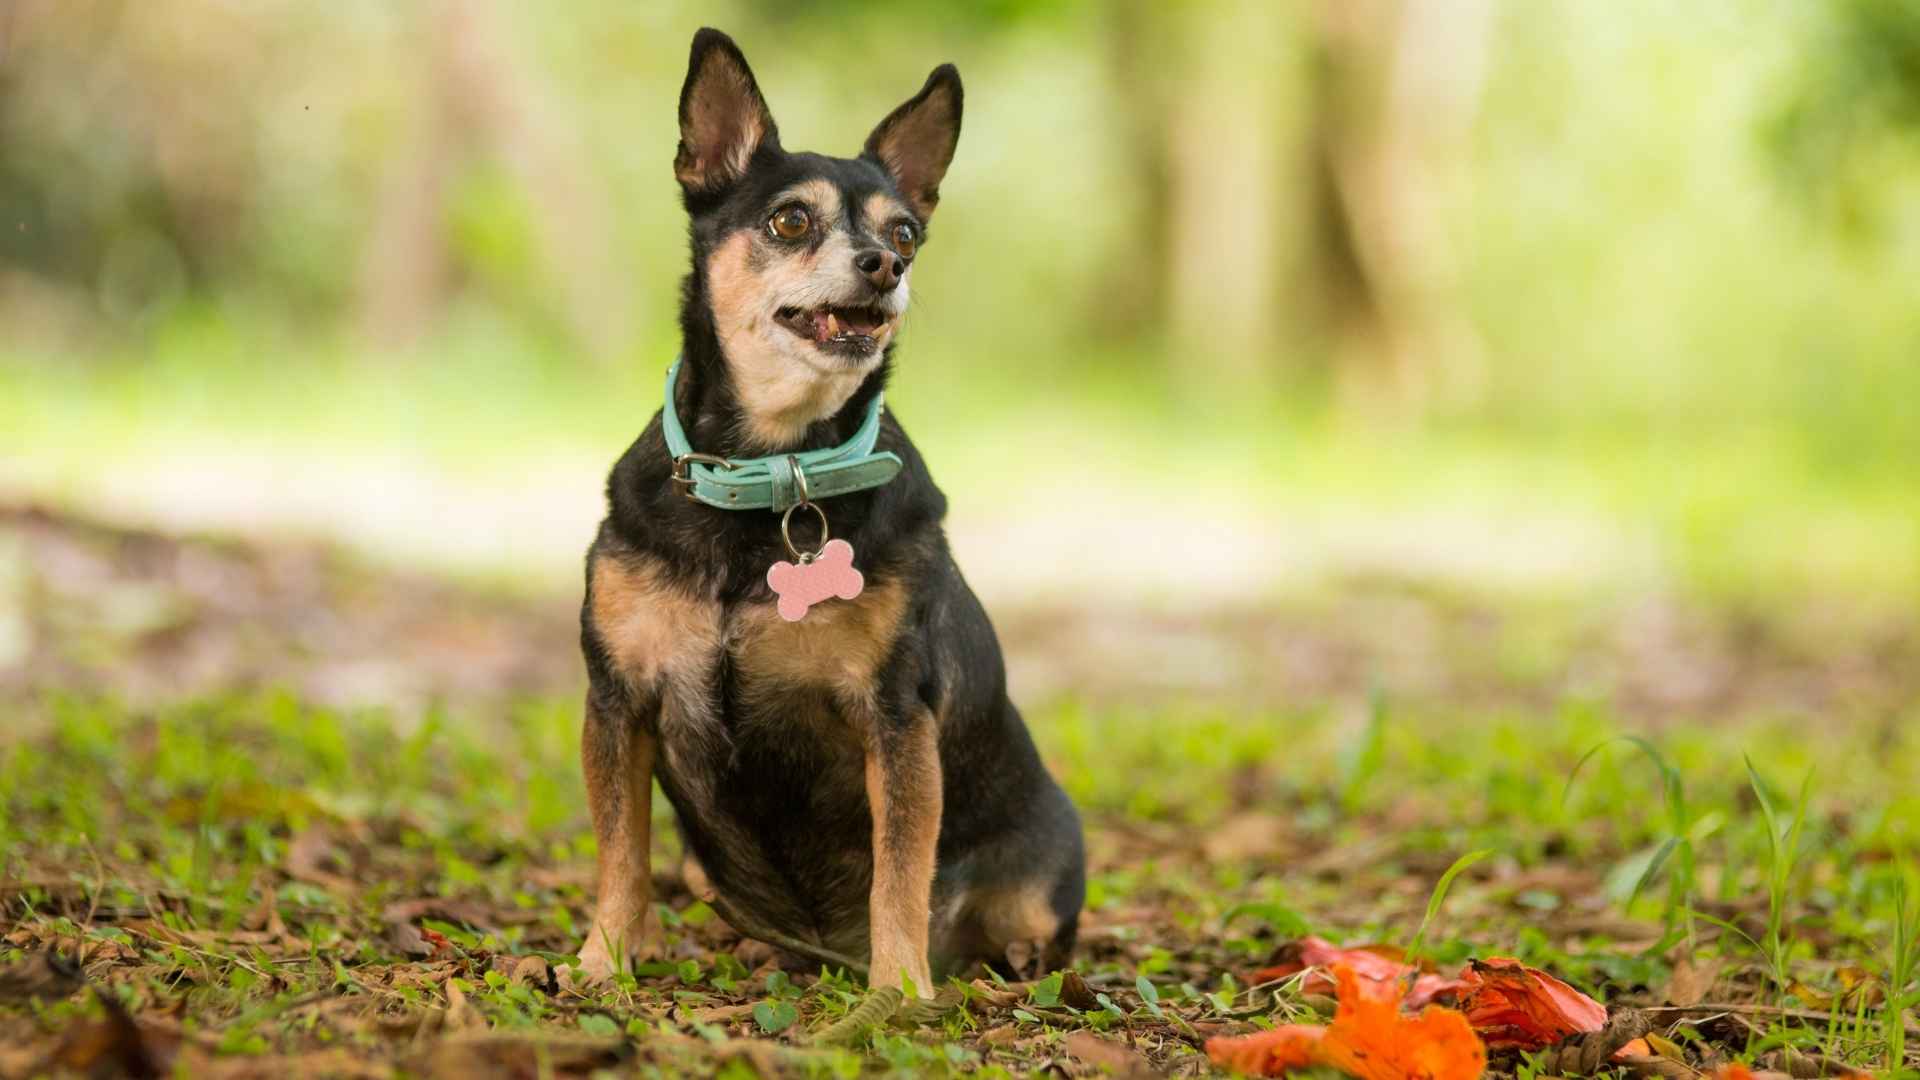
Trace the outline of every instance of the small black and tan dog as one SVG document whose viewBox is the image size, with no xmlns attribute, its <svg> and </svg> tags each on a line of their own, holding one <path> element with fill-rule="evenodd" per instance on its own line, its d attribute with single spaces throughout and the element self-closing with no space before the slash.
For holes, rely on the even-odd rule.
<svg viewBox="0 0 1920 1080">
<path fill-rule="evenodd" d="M 880 485 L 820 500 L 835 536 L 852 542 L 866 583 L 855 599 L 827 599 L 797 621 L 777 610 L 768 569 L 789 551 L 778 512 L 723 509 L 692 500 L 659 414 L 611 471 L 608 514 L 589 553 L 581 635 L 590 681 L 581 753 L 599 851 L 599 906 L 578 961 L 581 975 L 599 978 L 652 947 L 649 847 L 651 784 L 657 776 L 724 915 L 741 930 L 818 956 L 868 958 L 871 983 L 931 992 L 933 975 L 985 961 L 999 969 L 1060 965 L 1073 945 L 1085 882 L 1078 815 L 1044 767 L 1005 686 L 1003 658 L 987 616 L 957 569 L 941 527 L 946 501 L 892 414 L 880 414 L 876 453 L 897 455 L 900 472 Z M 696 34 L 679 108 L 681 139 L 674 167 L 691 221 L 692 267 L 682 293 L 683 354 L 667 405 L 700 459 L 765 459 L 835 446 L 855 437 L 883 390 L 912 272 L 961 129 L 962 83 L 947 64 L 873 130 L 858 158 L 786 151 L 744 56 L 727 36 L 709 28 Z"/>
</svg>

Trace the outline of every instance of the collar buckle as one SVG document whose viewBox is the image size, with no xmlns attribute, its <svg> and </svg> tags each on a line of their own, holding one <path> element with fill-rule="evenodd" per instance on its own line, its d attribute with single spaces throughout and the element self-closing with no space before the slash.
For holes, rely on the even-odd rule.
<svg viewBox="0 0 1920 1080">
<path fill-rule="evenodd" d="M 683 486 L 682 495 L 692 502 L 701 502 L 694 494 L 694 486 L 698 480 L 691 474 L 691 465 L 695 463 L 731 470 L 738 468 L 736 463 L 724 457 L 693 451 L 677 455 L 672 460 L 673 469 L 670 478 L 671 482 Z"/>
</svg>

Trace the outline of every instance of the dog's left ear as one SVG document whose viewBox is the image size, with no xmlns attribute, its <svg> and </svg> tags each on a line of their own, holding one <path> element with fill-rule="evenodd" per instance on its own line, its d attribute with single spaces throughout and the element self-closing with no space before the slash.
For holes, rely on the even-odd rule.
<svg viewBox="0 0 1920 1080">
<path fill-rule="evenodd" d="M 961 125 L 963 98 L 962 83 L 953 64 L 944 64 L 934 70 L 919 93 L 893 111 L 869 136 L 862 154 L 885 167 L 922 221 L 930 217 L 938 201 L 940 184 L 954 156 Z"/>
</svg>

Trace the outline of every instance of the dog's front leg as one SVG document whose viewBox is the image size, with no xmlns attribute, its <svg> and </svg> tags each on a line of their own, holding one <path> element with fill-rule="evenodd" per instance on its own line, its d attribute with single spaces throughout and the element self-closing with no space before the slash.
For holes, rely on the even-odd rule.
<svg viewBox="0 0 1920 1080">
<path fill-rule="evenodd" d="M 908 979 L 919 996 L 932 996 L 929 956 L 931 896 L 942 810 L 942 779 L 934 717 L 924 709 L 916 709 L 901 726 L 884 726 L 868 740 L 865 775 L 872 820 L 873 875 L 870 896 L 870 986 L 901 986 Z"/>
<path fill-rule="evenodd" d="M 589 807 L 598 847 L 598 893 L 593 923 L 579 955 L 579 974 L 591 981 L 603 980 L 658 939 L 653 923 L 650 854 L 651 799 L 656 739 L 650 720 L 624 700 L 616 706 L 589 690 L 583 728 L 582 757 Z"/>
</svg>

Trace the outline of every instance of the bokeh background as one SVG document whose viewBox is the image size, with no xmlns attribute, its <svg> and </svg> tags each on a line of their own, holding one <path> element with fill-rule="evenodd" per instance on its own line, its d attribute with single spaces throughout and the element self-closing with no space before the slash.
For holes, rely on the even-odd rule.
<svg viewBox="0 0 1920 1080">
<path fill-rule="evenodd" d="M 1419 948 L 1442 968 L 1509 952 L 1615 1004 L 1708 1003 L 1714 1018 L 1674 1033 L 1699 1067 L 1782 1043 L 1876 1069 L 1919 1064 L 1920 926 L 1920 313 L 1920 4 L 1913 0 L 840 0 L 806 4 L 748 0 L 0 0 L 0 1074 L 33 1075 L 137 1035 L 161 1072 L 305 1075 L 383 1059 L 417 1075 L 480 1075 L 467 1025 L 530 1075 L 553 1064 L 533 1034 L 590 1035 L 611 1057 L 701 1075 L 766 1059 L 764 1004 L 814 1032 L 853 998 L 736 938 L 682 871 L 666 800 L 653 801 L 663 960 L 604 1000 L 522 985 L 572 958 L 591 915 L 595 848 L 578 771 L 580 559 L 602 512 L 605 471 L 658 409 L 687 252 L 671 164 L 688 39 L 704 23 L 735 34 L 791 147 L 848 153 L 943 60 L 964 73 L 966 125 L 919 268 L 888 400 L 950 496 L 949 534 L 1004 643 L 1014 700 L 1087 825 L 1089 889 L 1077 969 L 1128 1007 L 1127 1043 L 1175 1073 L 1201 1069 L 1193 1029 L 1284 1006 L 1258 971 L 1301 934 Z M 1003 1009 L 990 1033 L 893 1033 L 835 1067 L 1058 1069 L 1058 1045 Z M 81 957 L 99 1003 L 65 978 L 51 1006 L 14 1004 L 38 949 Z M 137 1022 L 88 1027 L 111 993 Z"/>
<path fill-rule="evenodd" d="M 0 18 L 0 495 L 125 525 L 337 543 L 377 562 L 564 598 L 576 585 L 608 465 L 657 408 L 686 246 L 670 163 L 687 40 L 701 22 L 733 29 L 756 68 L 789 146 L 845 153 L 940 60 L 957 61 L 969 87 L 965 131 L 920 273 L 891 401 L 948 488 L 962 562 L 994 610 L 1151 611 L 1175 620 L 1130 648 L 1179 679 L 1227 687 L 1273 667 L 1238 629 L 1182 652 L 1183 618 L 1262 609 L 1279 598 L 1380 580 L 1539 597 L 1564 609 L 1631 615 L 1650 602 L 1772 612 L 1816 642 L 1846 629 L 1909 641 L 1920 577 L 1920 11 L 1904 0 L 1528 3 L 1495 0 L 1310 3 L 999 0 L 983 4 L 574 3 L 10 0 Z M 1358 616 L 1360 638 L 1447 636 L 1387 610 Z"/>
</svg>

